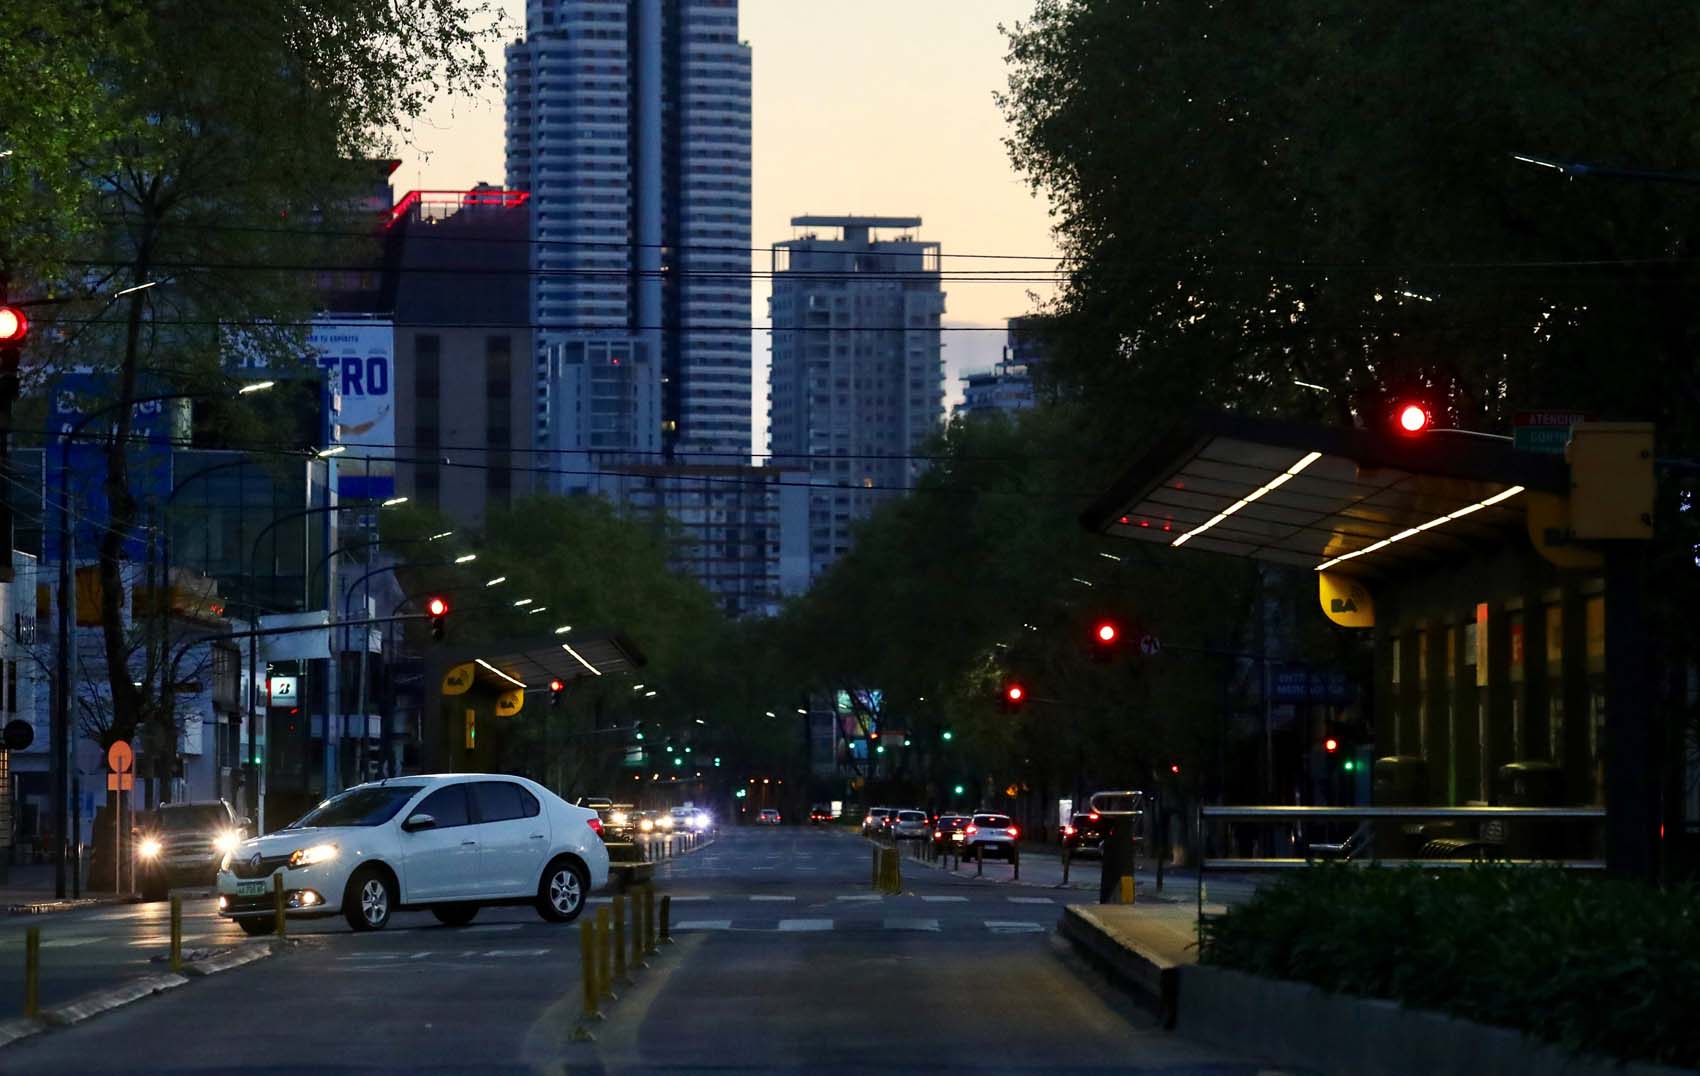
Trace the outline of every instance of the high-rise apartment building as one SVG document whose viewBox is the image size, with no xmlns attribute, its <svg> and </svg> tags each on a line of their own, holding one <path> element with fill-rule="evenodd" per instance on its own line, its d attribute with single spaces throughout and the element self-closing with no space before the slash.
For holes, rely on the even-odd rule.
<svg viewBox="0 0 1700 1076">
<path fill-rule="evenodd" d="M 770 445 L 776 463 L 809 469 L 809 546 L 811 579 L 850 549 L 852 527 L 882 501 L 912 487 L 925 464 L 919 457 L 944 415 L 940 321 L 946 303 L 939 276 L 939 244 L 914 239 L 920 217 L 804 216 L 791 219 L 794 228 L 839 228 L 839 236 L 823 238 L 812 232 L 773 247 Z M 892 238 L 875 238 L 875 230 L 902 232 Z"/>
<path fill-rule="evenodd" d="M 953 412 L 958 416 L 999 412 L 1010 414 L 1035 407 L 1036 399 L 1033 376 L 1036 368 L 1044 360 L 1044 344 L 1038 328 L 1041 316 L 1029 315 L 1008 319 L 1006 342 L 1001 360 L 993 368 L 968 371 L 961 375 L 964 391 L 964 402 Z"/>
<path fill-rule="evenodd" d="M 507 185 L 531 192 L 531 258 L 540 392 L 536 419 L 539 447 L 609 454 L 623 451 L 650 464 L 681 457 L 742 465 L 751 453 L 750 252 L 750 50 L 738 38 L 737 0 L 528 0 L 526 38 L 507 47 Z"/>
</svg>

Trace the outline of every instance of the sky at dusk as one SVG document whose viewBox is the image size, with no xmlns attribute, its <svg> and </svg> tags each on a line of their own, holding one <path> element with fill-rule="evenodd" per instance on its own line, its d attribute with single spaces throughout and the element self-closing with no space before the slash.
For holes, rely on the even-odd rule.
<svg viewBox="0 0 1700 1076">
<path fill-rule="evenodd" d="M 1046 206 L 1012 170 L 1002 140 L 1007 128 L 991 96 L 1005 85 L 1005 43 L 997 28 L 1027 17 L 1033 0 L 742 0 L 739 31 L 753 50 L 753 244 L 759 248 L 794 235 L 788 219 L 805 213 L 919 215 L 925 222 L 916 235 L 943 244 L 945 271 L 1011 268 L 1008 263 L 950 259 L 951 254 L 1055 255 Z M 440 102 L 399 149 L 403 164 L 394 177 L 397 189 L 458 189 L 503 179 L 502 89 L 495 83 L 475 98 Z M 1031 290 L 1049 298 L 1050 289 L 1033 283 L 947 282 L 947 325 L 1001 326 L 1003 319 L 1032 309 Z M 946 332 L 946 400 L 960 399 L 958 372 L 995 362 L 1003 341 L 997 332 Z M 766 450 L 766 340 L 756 334 L 755 449 Z M 524 0 L 499 0 L 514 38 L 523 26 Z M 762 325 L 768 318 L 766 281 L 756 280 L 751 321 Z M 1017 268 L 1049 268 L 1049 262 L 1023 262 Z M 766 268 L 766 255 L 757 254 L 755 268 Z"/>
</svg>

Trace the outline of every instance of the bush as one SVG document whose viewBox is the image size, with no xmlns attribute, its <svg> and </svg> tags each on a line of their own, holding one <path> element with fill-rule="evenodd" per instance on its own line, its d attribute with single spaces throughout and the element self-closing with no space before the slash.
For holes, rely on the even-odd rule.
<svg viewBox="0 0 1700 1076">
<path fill-rule="evenodd" d="M 1431 873 L 1418 870 L 1319 864 L 1260 890 L 1251 901 L 1201 925 L 1200 952 L 1204 963 L 1316 985 L 1328 991 L 1397 1000 L 1413 1008 L 1435 1009 L 1476 1021 L 1518 1029 L 1577 1050 L 1700 1067 L 1700 901 L 1693 890 L 1663 890 L 1632 883 L 1573 877 L 1555 869 L 1482 866 Z"/>
</svg>

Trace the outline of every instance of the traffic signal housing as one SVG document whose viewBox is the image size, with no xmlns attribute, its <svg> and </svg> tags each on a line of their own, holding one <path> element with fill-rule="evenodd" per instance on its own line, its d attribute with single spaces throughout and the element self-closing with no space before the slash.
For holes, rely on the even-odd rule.
<svg viewBox="0 0 1700 1076">
<path fill-rule="evenodd" d="M 446 600 L 439 596 L 433 596 L 428 601 L 426 607 L 430 622 L 430 633 L 432 641 L 441 641 L 444 637 L 446 630 L 446 615 L 449 610 L 449 606 Z"/>
<path fill-rule="evenodd" d="M 1105 618 L 1094 622 L 1089 643 L 1091 656 L 1098 661 L 1109 661 L 1121 651 L 1125 634 L 1122 627 L 1117 621 Z"/>
<path fill-rule="evenodd" d="M 1432 415 L 1428 408 L 1418 401 L 1406 401 L 1397 405 L 1395 409 L 1395 425 L 1402 434 L 1410 436 L 1420 435 L 1428 430 L 1432 424 Z"/>
<path fill-rule="evenodd" d="M 551 708 L 559 708 L 563 700 L 565 685 L 564 681 L 557 679 L 552 679 L 549 683 L 550 695 L 549 704 Z"/>
<path fill-rule="evenodd" d="M 1014 713 L 1021 710 L 1027 700 L 1027 691 L 1021 683 L 1014 681 L 1009 681 L 1003 687 L 1000 694 L 1000 705 L 1005 712 Z"/>
</svg>

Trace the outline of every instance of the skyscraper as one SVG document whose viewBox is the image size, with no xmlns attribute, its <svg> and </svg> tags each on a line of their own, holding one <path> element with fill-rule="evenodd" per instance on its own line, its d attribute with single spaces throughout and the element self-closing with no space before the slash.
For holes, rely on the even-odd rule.
<svg viewBox="0 0 1700 1076">
<path fill-rule="evenodd" d="M 918 456 L 941 423 L 943 411 L 941 319 L 945 297 L 939 279 L 939 245 L 906 235 L 875 239 L 874 229 L 911 232 L 922 224 L 920 217 L 803 216 L 791 219 L 794 228 L 840 228 L 837 238 L 821 238 L 813 232 L 773 247 L 770 443 L 777 464 L 808 468 L 810 489 L 809 544 L 811 579 L 850 549 L 851 527 L 884 500 L 909 489 L 924 468 Z"/>
<path fill-rule="evenodd" d="M 531 192 L 533 307 L 538 327 L 538 447 L 589 452 L 592 471 L 625 454 L 652 462 L 680 457 L 746 464 L 750 451 L 750 50 L 737 39 L 737 0 L 528 0 L 526 38 L 507 48 L 507 158 L 509 187 Z"/>
</svg>

